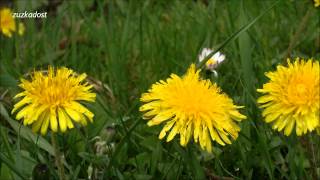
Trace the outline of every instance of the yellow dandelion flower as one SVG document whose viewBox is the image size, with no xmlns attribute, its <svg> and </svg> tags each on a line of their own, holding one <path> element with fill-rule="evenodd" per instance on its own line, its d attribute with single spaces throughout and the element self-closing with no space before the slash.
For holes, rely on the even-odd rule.
<svg viewBox="0 0 320 180">
<path fill-rule="evenodd" d="M 209 80 L 204 80 L 200 79 L 199 74 L 200 71 L 196 69 L 193 63 L 185 75 L 182 77 L 173 74 L 165 81 L 161 80 L 160 82 L 155 83 L 147 93 L 142 94 L 141 101 L 145 104 L 140 107 L 140 111 L 144 112 L 144 119 L 148 119 L 148 126 L 158 125 L 162 123 L 165 123 L 163 128 L 159 135 L 159 139 L 163 139 L 169 131 L 167 142 L 171 141 L 177 134 L 180 134 L 180 143 L 182 146 L 186 146 L 192 135 L 195 142 L 200 144 L 201 148 L 211 152 L 211 139 L 222 145 L 231 144 L 229 137 L 236 139 L 240 130 L 240 129 L 236 122 L 246 118 L 247 117 L 239 113 L 237 109 L 242 107 L 234 105 L 232 100 L 226 94 L 222 93 L 218 86 Z"/>
<path fill-rule="evenodd" d="M 15 32 L 16 30 L 16 26 L 14 18 L 13 18 L 11 10 L 8 8 L 4 8 L 0 10 L 0 31 L 5 35 L 8 37 L 10 37 L 12 36 L 12 32 Z"/>
<path fill-rule="evenodd" d="M 64 67 L 55 70 L 53 67 L 49 67 L 48 72 L 46 73 L 39 71 L 34 72 L 31 78 L 31 82 L 25 79 L 21 79 L 21 84 L 19 85 L 24 91 L 16 95 L 14 98 L 23 97 L 19 102 L 15 104 L 12 113 L 18 110 L 20 111 L 16 115 L 16 119 L 19 120 L 23 119 L 23 125 L 32 125 L 32 130 L 37 133 L 40 129 L 41 134 L 45 135 L 50 123 L 50 128 L 53 132 L 57 132 L 59 126 L 61 132 L 65 132 L 68 128 L 70 129 L 74 127 L 73 121 L 84 126 L 87 124 L 87 119 L 92 123 L 94 114 L 78 101 L 85 101 L 94 102 L 95 100 L 96 94 L 91 92 L 92 86 L 85 82 L 86 74 L 78 75 L 70 69 Z"/>
<path fill-rule="evenodd" d="M 319 7 L 320 5 L 320 0 L 314 0 L 314 5 L 315 7 Z"/>
<path fill-rule="evenodd" d="M 320 116 L 319 111 L 320 113 L 320 79 L 319 62 L 310 59 L 307 61 L 297 58 L 295 62 L 292 64 L 288 58 L 288 67 L 280 65 L 278 66 L 276 71 L 266 73 L 266 75 L 270 80 L 268 83 L 264 84 L 262 89 L 258 89 L 258 92 L 265 94 L 257 100 L 260 105 L 261 103 L 261 108 L 264 108 L 262 115 L 267 123 L 273 123 L 273 129 L 280 131 L 284 130 L 285 135 L 290 135 L 295 126 L 297 136 L 313 131 L 316 127 L 320 125 L 319 120 Z"/>
</svg>

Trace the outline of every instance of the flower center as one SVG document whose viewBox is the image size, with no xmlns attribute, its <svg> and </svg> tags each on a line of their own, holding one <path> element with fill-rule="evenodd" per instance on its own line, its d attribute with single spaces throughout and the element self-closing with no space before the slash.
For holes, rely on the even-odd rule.
<svg viewBox="0 0 320 180">
<path fill-rule="evenodd" d="M 300 84 L 297 85 L 297 94 L 298 96 L 302 96 L 306 94 L 306 90 L 307 90 L 305 85 L 300 83 Z"/>
<path fill-rule="evenodd" d="M 13 23 L 13 19 L 11 17 L 5 16 L 2 18 L 0 18 L 1 19 L 0 24 L 0 28 L 8 28 Z"/>
<path fill-rule="evenodd" d="M 305 105 L 309 104 L 313 101 L 312 97 L 313 96 L 309 94 L 309 89 L 312 88 L 312 87 L 304 82 L 295 82 L 297 83 L 292 83 L 288 88 L 287 94 L 287 98 L 289 101 L 289 103 L 297 105 Z"/>
<path fill-rule="evenodd" d="M 191 87 L 185 86 L 180 92 L 179 90 L 179 94 L 176 94 L 174 100 L 170 101 L 172 102 L 172 106 L 174 106 L 182 112 L 189 115 L 194 117 L 199 116 L 202 112 L 207 112 L 210 107 L 208 100 L 208 99 L 212 98 L 208 96 L 210 96 L 210 92 L 206 89 L 203 87 Z"/>
<path fill-rule="evenodd" d="M 212 59 L 210 59 L 206 62 L 206 66 L 211 69 L 211 68 L 215 68 L 216 64 L 217 66 L 217 61 L 216 60 L 211 58 Z"/>
<path fill-rule="evenodd" d="M 68 84 L 67 83 L 59 82 L 58 82 L 54 80 L 50 81 L 50 79 L 46 87 L 41 87 L 41 92 L 35 95 L 38 97 L 41 104 L 47 104 L 51 106 L 51 107 L 55 107 L 60 106 L 66 102 L 72 101 L 74 99 L 75 95 L 74 88 Z"/>
</svg>

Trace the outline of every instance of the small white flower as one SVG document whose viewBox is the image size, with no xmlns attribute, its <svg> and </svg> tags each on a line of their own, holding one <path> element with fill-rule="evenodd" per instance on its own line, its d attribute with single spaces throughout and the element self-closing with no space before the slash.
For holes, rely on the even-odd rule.
<svg viewBox="0 0 320 180">
<path fill-rule="evenodd" d="M 217 76 L 217 73 L 214 69 L 221 63 L 225 60 L 225 55 L 221 53 L 219 51 L 213 55 L 206 63 L 206 69 L 210 70 L 212 72 Z M 198 59 L 199 57 L 199 62 L 203 61 L 209 54 L 213 52 L 214 51 L 208 48 L 204 48 L 200 54 L 199 53 Z"/>
</svg>

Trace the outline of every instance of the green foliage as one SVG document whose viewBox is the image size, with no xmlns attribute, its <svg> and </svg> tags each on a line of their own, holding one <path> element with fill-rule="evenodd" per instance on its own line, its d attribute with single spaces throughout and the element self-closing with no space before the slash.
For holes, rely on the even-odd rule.
<svg viewBox="0 0 320 180">
<path fill-rule="evenodd" d="M 26 29 L 24 36 L 15 36 L 9 39 L 0 34 L 0 179 L 31 179 L 33 171 L 45 164 L 46 172 L 38 176 L 50 174 L 52 179 L 58 179 L 58 174 L 55 164 L 54 150 L 50 142 L 50 134 L 43 137 L 33 133 L 9 114 L 15 102 L 12 98 L 20 89 L 17 85 L 20 78 L 36 69 L 44 69 L 51 65 L 69 67 L 80 73 L 87 72 L 90 82 L 94 84 L 98 96 L 95 103 L 86 105 L 95 113 L 94 122 L 83 128 L 78 127 L 63 134 L 58 134 L 58 142 L 64 155 L 63 162 L 66 173 L 70 179 L 213 179 L 221 177 L 235 179 L 316 179 L 320 177 L 320 138 L 315 133 L 302 137 L 297 137 L 293 134 L 287 137 L 280 133 L 273 131 L 269 125 L 264 123 L 256 104 L 257 90 L 266 80 L 264 72 L 275 69 L 276 65 L 285 62 L 289 44 L 293 44 L 292 51 L 288 53 L 293 57 L 320 58 L 319 30 L 319 9 L 314 8 L 311 1 L 279 1 L 272 9 L 265 11 L 277 1 L 236 0 L 168 1 L 147 0 L 63 1 L 59 4 L 49 3 L 50 1 L 40 0 L 29 4 L 22 1 L 14 1 L 14 11 L 48 11 L 47 19 L 23 19 Z M 205 47 L 220 48 L 226 56 L 226 61 L 217 69 L 219 76 L 215 80 L 228 95 L 238 104 L 244 105 L 243 113 L 249 118 L 241 124 L 241 132 L 237 140 L 225 147 L 215 144 L 213 154 L 205 153 L 191 141 L 186 148 L 180 146 L 177 138 L 168 143 L 157 139 L 161 127 L 148 127 L 138 111 L 140 95 L 148 89 L 152 83 L 167 77 L 172 73 L 183 74 L 190 63 L 197 63 L 198 53 Z M 301 34 L 296 34 L 307 11 L 311 12 Z"/>
</svg>

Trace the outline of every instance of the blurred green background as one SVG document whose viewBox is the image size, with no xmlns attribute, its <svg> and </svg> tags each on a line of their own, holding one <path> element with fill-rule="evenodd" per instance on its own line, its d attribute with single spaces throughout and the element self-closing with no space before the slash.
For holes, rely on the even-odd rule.
<svg viewBox="0 0 320 180">
<path fill-rule="evenodd" d="M 272 130 L 270 125 L 264 123 L 256 103 L 257 95 L 256 90 L 267 80 L 263 73 L 272 70 L 279 64 L 285 64 L 287 57 L 298 57 L 320 59 L 320 8 L 315 8 L 312 0 L 282 0 L 247 31 L 223 47 L 222 51 L 226 56 L 226 60 L 217 70 L 219 74 L 218 79 L 210 76 L 237 104 L 246 106 L 241 112 L 249 117 L 241 123 L 241 132 L 239 138 L 230 145 L 223 147 L 215 143 L 213 155 L 206 153 L 191 141 L 186 148 L 180 147 L 178 138 L 169 143 L 157 139 L 161 126 L 149 128 L 138 111 L 140 94 L 144 92 L 156 81 L 167 78 L 171 73 L 183 74 L 191 63 L 197 62 L 199 52 L 205 47 L 216 48 L 244 25 L 250 22 L 275 2 L 275 0 L 107 0 L 81 0 L 27 1 L 18 0 L 14 1 L 2 1 L 0 6 L 11 7 L 13 12 L 47 12 L 47 19 L 18 19 L 25 24 L 25 35 L 10 38 L 0 35 L 0 171 L 0 179 L 26 179 L 49 176 L 53 179 L 58 179 L 54 161 L 53 147 L 50 143 L 50 134 L 44 137 L 39 136 L 20 124 L 10 113 L 15 101 L 11 98 L 20 90 L 17 86 L 21 77 L 34 70 L 46 69 L 49 65 L 69 67 L 80 73 L 88 73 L 90 82 L 94 84 L 98 96 L 96 103 L 87 105 L 95 114 L 94 122 L 86 127 L 74 129 L 64 134 L 58 134 L 58 139 L 63 153 L 66 172 L 70 179 L 320 179 L 320 137 L 314 133 L 298 138 L 294 133 L 288 137 Z"/>
</svg>

